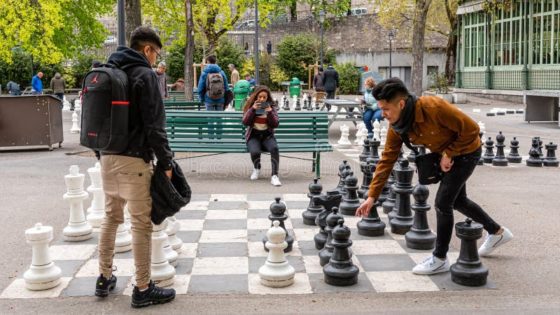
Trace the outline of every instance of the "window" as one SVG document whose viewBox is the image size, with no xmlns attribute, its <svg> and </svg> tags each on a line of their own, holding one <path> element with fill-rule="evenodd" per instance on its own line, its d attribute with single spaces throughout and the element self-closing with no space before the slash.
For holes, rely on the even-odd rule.
<svg viewBox="0 0 560 315">
<path fill-rule="evenodd" d="M 560 0 L 535 0 L 533 4 L 532 37 L 531 55 L 533 64 L 540 64 L 544 65 L 551 64 L 560 64 Z"/>
<path fill-rule="evenodd" d="M 464 51 L 464 67 L 483 67 L 486 63 L 486 45 L 487 41 L 486 30 L 486 15 L 481 12 L 475 12 L 477 13 L 467 14 L 463 17 L 464 27 L 463 43 Z"/>
</svg>

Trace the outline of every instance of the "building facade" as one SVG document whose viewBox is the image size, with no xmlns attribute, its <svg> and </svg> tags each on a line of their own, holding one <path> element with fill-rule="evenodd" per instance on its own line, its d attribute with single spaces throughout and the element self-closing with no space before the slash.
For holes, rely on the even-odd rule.
<svg viewBox="0 0 560 315">
<path fill-rule="evenodd" d="M 560 90 L 560 0 L 510 0 L 511 4 L 509 8 L 490 14 L 483 10 L 484 1 L 463 1 L 458 10 L 460 39 L 458 46 L 457 61 L 456 84 L 457 88 L 478 89 L 513 90 Z"/>
</svg>

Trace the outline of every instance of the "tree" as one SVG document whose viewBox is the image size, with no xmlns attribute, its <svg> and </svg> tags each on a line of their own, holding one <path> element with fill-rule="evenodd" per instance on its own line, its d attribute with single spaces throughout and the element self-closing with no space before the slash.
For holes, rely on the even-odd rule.
<svg viewBox="0 0 560 315">
<path fill-rule="evenodd" d="M 2 45 L 0 45 L 0 59 L 9 63 L 13 62 L 11 49 L 18 47 L 38 61 L 47 64 L 55 64 L 66 58 L 71 58 L 77 56 L 90 48 L 100 46 L 104 39 L 107 32 L 101 23 L 97 20 L 98 16 L 109 13 L 114 5 L 112 0 L 83 0 L 79 1 L 61 0 L 2 0 L 0 4 L 0 38 L 2 38 Z"/>
<path fill-rule="evenodd" d="M 187 21 L 185 29 L 186 36 L 185 59 L 184 69 L 185 81 L 185 95 L 187 100 L 193 100 L 193 92 L 192 87 L 194 87 L 194 70 L 193 66 L 194 62 L 194 22 L 192 4 L 191 0 L 185 0 L 185 20 Z"/>
<path fill-rule="evenodd" d="M 300 34 L 298 35 L 289 35 L 284 37 L 278 45 L 278 54 L 276 62 L 279 67 L 290 77 L 297 77 L 301 80 L 307 79 L 307 71 L 304 66 L 314 64 L 317 59 L 319 43 L 315 36 L 310 34 Z"/>
<path fill-rule="evenodd" d="M 415 0 L 415 12 L 413 22 L 413 29 L 414 29 L 412 41 L 412 53 L 413 57 L 412 74 L 412 91 L 417 95 L 422 95 L 423 67 L 423 62 L 425 34 L 426 24 L 426 20 L 429 8 L 431 4 L 432 0 Z"/>
<path fill-rule="evenodd" d="M 133 30 L 142 25 L 141 2 L 141 0 L 125 0 L 125 22 L 126 20 L 125 26 L 126 42 L 128 43 L 131 34 Z"/>
</svg>

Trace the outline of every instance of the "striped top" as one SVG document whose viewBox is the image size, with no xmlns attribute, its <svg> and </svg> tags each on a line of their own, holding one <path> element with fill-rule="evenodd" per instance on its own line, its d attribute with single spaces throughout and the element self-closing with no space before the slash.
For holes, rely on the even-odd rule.
<svg viewBox="0 0 560 315">
<path fill-rule="evenodd" d="M 253 127 L 254 129 L 263 131 L 268 129 L 267 118 L 266 112 L 264 115 L 256 116 L 254 122 Z"/>
</svg>

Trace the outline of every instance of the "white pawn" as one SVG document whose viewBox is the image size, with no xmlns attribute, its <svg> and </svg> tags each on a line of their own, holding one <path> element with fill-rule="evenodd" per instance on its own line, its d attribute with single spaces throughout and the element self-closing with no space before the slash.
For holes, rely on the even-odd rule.
<svg viewBox="0 0 560 315">
<path fill-rule="evenodd" d="M 364 141 L 367 137 L 367 128 L 366 128 L 364 123 L 362 122 L 361 121 L 358 125 L 358 129 L 356 133 L 356 137 L 355 144 L 358 145 L 363 145 Z"/>
<path fill-rule="evenodd" d="M 171 265 L 176 268 L 177 264 L 178 252 L 174 250 L 171 246 L 167 232 L 168 224 L 168 223 L 167 219 L 163 221 L 161 225 L 165 225 L 163 232 L 164 236 L 165 236 L 163 240 L 163 247 L 164 253 L 170 265 Z"/>
<path fill-rule="evenodd" d="M 77 109 L 78 111 L 81 110 L 81 102 L 80 98 L 77 98 L 74 102 L 75 107 L 74 108 L 75 112 Z"/>
<path fill-rule="evenodd" d="M 63 96 L 63 110 L 65 111 L 69 111 L 71 106 L 70 102 L 66 99 L 66 96 Z"/>
<path fill-rule="evenodd" d="M 88 198 L 88 193 L 83 188 L 85 176 L 79 173 L 79 167 L 73 164 L 70 168 L 70 174 L 65 175 L 65 181 L 67 188 L 67 192 L 63 196 L 64 200 L 70 203 L 70 216 L 68 224 L 63 230 L 64 239 L 67 241 L 83 241 L 92 238 L 92 227 L 86 220 L 83 208 L 83 201 Z"/>
<path fill-rule="evenodd" d="M 105 216 L 105 197 L 103 189 L 101 174 L 101 167 L 99 162 L 97 162 L 94 167 L 88 169 L 88 173 L 91 181 L 91 185 L 86 190 L 93 195 L 92 202 L 90 206 L 87 210 L 87 220 L 91 226 L 96 228 L 100 227 L 103 220 Z"/>
<path fill-rule="evenodd" d="M 386 140 L 387 135 L 388 131 L 386 127 L 387 126 L 383 126 L 380 133 L 380 138 L 381 146 L 385 146 Z"/>
<path fill-rule="evenodd" d="M 78 133 L 80 132 L 80 128 L 78 125 L 78 115 L 76 111 L 77 110 L 75 110 L 72 115 L 72 125 L 70 131 L 72 133 Z"/>
<path fill-rule="evenodd" d="M 292 98 L 291 106 L 291 110 L 295 110 L 296 105 L 297 101 L 297 96 L 294 95 Z"/>
<path fill-rule="evenodd" d="M 344 124 L 340 126 L 341 136 L 338 142 L 338 145 L 342 147 L 347 147 L 351 146 L 351 142 L 349 140 L 349 127 L 346 125 Z"/>
<path fill-rule="evenodd" d="M 49 252 L 49 244 L 53 237 L 53 228 L 50 226 L 44 226 L 40 223 L 36 223 L 35 227 L 27 229 L 25 232 L 27 243 L 32 246 L 32 262 L 30 268 L 24 273 L 25 287 L 30 290 L 47 290 L 55 287 L 60 284 L 61 274 L 61 269 L 52 262 Z"/>
<path fill-rule="evenodd" d="M 151 267 L 151 279 L 158 285 L 163 287 L 170 286 L 174 283 L 174 278 L 176 272 L 172 265 L 170 265 L 164 251 L 164 243 L 167 238 L 167 234 L 165 232 L 166 224 L 165 221 L 159 225 L 153 225 L 152 240 Z"/>
<path fill-rule="evenodd" d="M 278 288 L 290 286 L 294 283 L 295 270 L 287 261 L 283 250 L 288 246 L 285 240 L 286 235 L 285 230 L 279 227 L 279 221 L 274 221 L 272 226 L 267 233 L 268 240 L 265 245 L 269 251 L 267 259 L 264 265 L 259 268 L 259 275 L 261 280 L 261 284 L 265 286 Z"/>
<path fill-rule="evenodd" d="M 181 224 L 179 222 L 175 217 L 176 216 L 172 216 L 167 218 L 168 224 L 168 228 L 167 226 L 166 233 L 168 234 L 169 242 L 173 250 L 174 250 L 178 253 L 180 253 L 183 242 L 176 234 L 180 229 Z"/>
<path fill-rule="evenodd" d="M 373 138 L 378 139 L 382 138 L 381 137 L 381 125 L 379 121 L 379 120 L 376 119 L 373 124 Z"/>
</svg>

